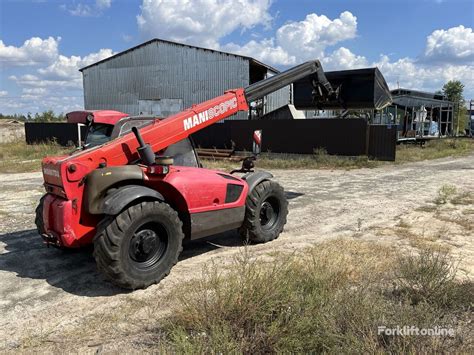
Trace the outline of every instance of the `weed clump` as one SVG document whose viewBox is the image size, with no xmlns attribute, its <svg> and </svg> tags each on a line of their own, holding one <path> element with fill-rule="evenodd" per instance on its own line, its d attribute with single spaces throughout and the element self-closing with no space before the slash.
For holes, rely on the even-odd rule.
<svg viewBox="0 0 474 355">
<path fill-rule="evenodd" d="M 462 320 L 467 319 L 471 311 L 474 293 L 472 283 L 455 281 L 456 267 L 447 254 L 433 251 L 424 251 L 418 255 L 401 257 L 391 249 L 362 242 L 336 241 L 316 246 L 300 254 L 284 255 L 271 259 L 253 258 L 248 251 L 236 258 L 230 268 L 224 271 L 214 266 L 205 270 L 202 280 L 189 284 L 176 292 L 177 303 L 173 315 L 160 330 L 164 333 L 171 351 L 182 352 L 223 352 L 256 353 L 279 352 L 426 352 L 469 351 L 467 325 Z M 391 327 L 416 326 L 420 328 L 448 327 L 456 330 L 456 337 L 389 336 L 380 332 L 379 327 Z"/>
</svg>

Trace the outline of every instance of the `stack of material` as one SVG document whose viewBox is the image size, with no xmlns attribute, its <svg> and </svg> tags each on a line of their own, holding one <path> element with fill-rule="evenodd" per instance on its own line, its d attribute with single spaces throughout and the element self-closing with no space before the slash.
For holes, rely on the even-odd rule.
<svg viewBox="0 0 474 355">
<path fill-rule="evenodd" d="M 242 159 L 242 157 L 238 156 L 234 156 L 234 150 L 230 149 L 204 148 L 197 148 L 196 151 L 199 157 L 201 158 L 208 159 L 221 160 L 238 161 Z"/>
</svg>

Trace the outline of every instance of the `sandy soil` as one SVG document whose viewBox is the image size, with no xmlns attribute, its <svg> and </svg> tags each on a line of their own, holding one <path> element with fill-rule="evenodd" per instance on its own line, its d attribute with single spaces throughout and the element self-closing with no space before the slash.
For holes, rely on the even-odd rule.
<svg viewBox="0 0 474 355">
<path fill-rule="evenodd" d="M 0 174 L 0 351 L 32 347 L 50 348 L 69 341 L 80 350 L 96 351 L 108 346 L 116 349 L 120 341 L 110 340 L 106 342 L 88 329 L 93 324 L 110 324 L 123 343 L 134 330 L 151 317 L 155 318 L 167 310 L 159 307 L 160 298 L 182 282 L 200 276 L 202 267 L 211 262 L 225 262 L 242 249 L 241 241 L 235 232 L 191 243 L 185 247 L 179 262 L 164 281 L 145 290 L 126 292 L 107 283 L 97 272 L 90 250 L 66 252 L 44 246 L 34 227 L 34 209 L 43 192 L 41 175 L 37 173 L 23 174 Z M 474 277 L 474 206 L 470 204 L 436 206 L 432 203 L 441 187 L 447 184 L 456 186 L 459 190 L 474 191 L 474 155 L 462 158 L 428 161 L 398 166 L 385 166 L 380 168 L 345 171 L 304 170 L 292 171 L 273 171 L 276 178 L 284 186 L 290 201 L 290 212 L 286 229 L 279 239 L 270 243 L 250 247 L 257 255 L 274 251 L 300 249 L 331 238 L 359 238 L 389 243 L 398 248 L 412 248 L 428 243 L 445 246 L 461 260 L 460 270 L 467 277 Z M 152 314 L 140 307 L 124 321 L 117 321 L 112 315 L 131 304 L 149 304 L 154 303 Z"/>
</svg>

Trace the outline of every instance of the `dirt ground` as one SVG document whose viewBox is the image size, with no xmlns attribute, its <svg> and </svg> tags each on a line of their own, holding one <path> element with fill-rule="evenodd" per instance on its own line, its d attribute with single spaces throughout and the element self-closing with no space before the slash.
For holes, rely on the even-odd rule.
<svg viewBox="0 0 474 355">
<path fill-rule="evenodd" d="M 25 134 L 25 130 L 23 122 L 18 122 L 10 120 L 0 120 L 0 143 L 6 143 L 14 141 L 20 139 L 24 140 Z"/>
<path fill-rule="evenodd" d="M 203 266 L 212 262 L 223 263 L 243 248 L 237 233 L 232 232 L 186 245 L 179 262 L 164 281 L 145 290 L 126 292 L 107 283 L 96 270 L 91 250 L 65 252 L 44 246 L 34 227 L 34 209 L 43 192 L 41 175 L 37 173 L 22 174 L 0 174 L 0 351 L 20 349 L 54 349 L 57 344 L 71 342 L 75 351 L 117 350 L 138 325 L 160 316 L 167 309 L 159 309 L 160 297 L 185 280 L 200 277 Z M 395 248 L 415 248 L 424 245 L 442 245 L 460 259 L 460 272 L 463 277 L 474 277 L 474 207 L 473 203 L 437 205 L 433 203 L 443 185 L 454 185 L 460 191 L 474 191 L 474 155 L 461 158 L 452 158 L 379 168 L 344 171 L 313 170 L 273 171 L 276 178 L 284 186 L 290 202 L 290 212 L 284 233 L 276 241 L 249 247 L 257 254 L 286 250 L 297 250 L 331 238 L 359 238 L 390 243 Z M 126 322 L 111 316 L 128 304 L 155 304 L 152 314 L 138 306 L 132 314 L 127 314 Z M 107 323 L 121 338 L 103 341 L 90 328 L 94 323 L 103 326 Z"/>
</svg>

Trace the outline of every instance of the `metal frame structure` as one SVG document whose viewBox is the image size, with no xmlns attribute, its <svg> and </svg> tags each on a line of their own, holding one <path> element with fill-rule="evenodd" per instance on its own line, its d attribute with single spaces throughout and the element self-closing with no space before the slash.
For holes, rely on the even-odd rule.
<svg viewBox="0 0 474 355">
<path fill-rule="evenodd" d="M 454 103 L 448 100 L 444 95 L 413 90 L 403 89 L 392 90 L 393 104 L 380 112 L 379 118 L 386 117 L 391 113 L 393 117 L 392 122 L 384 122 L 391 124 L 397 124 L 399 128 L 398 141 L 411 140 L 423 140 L 453 136 L 454 134 Z M 431 134 L 431 128 L 435 121 L 438 126 L 437 134 Z M 425 109 L 426 117 L 419 118 L 423 108 Z M 406 116 L 408 120 L 405 125 L 403 121 Z M 408 132 L 412 133 L 407 135 Z"/>
<path fill-rule="evenodd" d="M 466 127 L 468 136 L 470 137 L 474 137 L 474 100 L 470 100 L 469 102 L 468 119 L 468 127 Z"/>
</svg>

